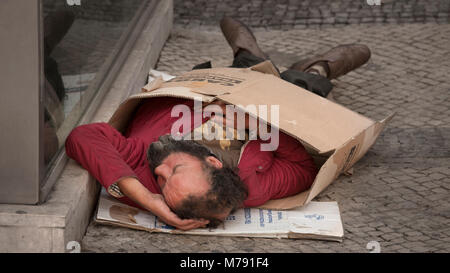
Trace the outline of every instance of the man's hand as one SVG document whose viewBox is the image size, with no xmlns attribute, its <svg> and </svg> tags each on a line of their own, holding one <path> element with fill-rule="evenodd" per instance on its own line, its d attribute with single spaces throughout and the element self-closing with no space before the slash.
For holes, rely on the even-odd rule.
<svg viewBox="0 0 450 273">
<path fill-rule="evenodd" d="M 146 188 L 134 177 L 126 177 L 117 182 L 122 193 L 139 205 L 152 213 L 161 219 L 165 223 L 182 230 L 187 230 L 204 227 L 210 222 L 208 220 L 186 219 L 181 219 L 174 213 L 169 208 L 161 194 L 153 194 Z"/>
<path fill-rule="evenodd" d="M 202 227 L 206 227 L 209 222 L 208 220 L 198 219 L 181 219 L 174 213 L 170 209 L 167 205 L 162 195 L 158 194 L 153 194 L 153 203 L 154 208 L 150 211 L 160 218 L 163 222 L 167 224 L 175 227 L 184 231 Z"/>
<path fill-rule="evenodd" d="M 219 124 L 238 130 L 242 130 L 249 129 L 249 126 L 250 120 L 255 121 L 255 125 L 257 123 L 254 117 L 250 117 L 248 113 L 241 113 L 245 115 L 245 121 L 243 122 L 238 122 L 238 117 L 240 117 L 241 116 L 237 113 L 242 111 L 238 109 L 231 105 L 229 106 L 236 110 L 236 113 L 234 110 L 232 116 L 227 115 L 227 110 L 226 112 L 227 105 L 225 102 L 218 100 L 208 104 L 209 105 L 215 105 L 219 107 L 222 111 L 222 117 L 221 115 L 217 115 L 215 114 L 212 118 L 213 121 Z M 207 113 L 209 112 L 207 111 L 203 110 Z M 252 129 L 256 129 L 258 128 L 254 128 Z M 203 106 L 206 107 L 207 105 Z"/>
</svg>

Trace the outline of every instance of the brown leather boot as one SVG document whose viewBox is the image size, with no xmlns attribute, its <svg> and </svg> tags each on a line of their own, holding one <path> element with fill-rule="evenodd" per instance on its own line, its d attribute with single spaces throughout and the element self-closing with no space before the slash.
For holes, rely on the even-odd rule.
<svg viewBox="0 0 450 273">
<path fill-rule="evenodd" d="M 256 38 L 251 31 L 246 25 L 241 22 L 230 17 L 225 16 L 220 22 L 220 26 L 223 33 L 227 41 L 233 50 L 233 54 L 235 57 L 240 48 L 241 49 L 249 51 L 253 55 L 263 59 L 268 59 L 266 55 L 262 51 L 257 44 Z"/>
<path fill-rule="evenodd" d="M 370 49 L 367 46 L 359 44 L 351 44 L 347 45 L 341 45 L 334 48 L 321 55 L 319 55 L 309 59 L 303 60 L 293 64 L 290 69 L 296 70 L 304 72 L 316 64 L 320 62 L 324 63 L 328 66 L 325 68 L 328 72 L 327 79 L 334 79 L 347 73 L 357 68 L 366 63 L 369 59 L 371 55 Z"/>
</svg>

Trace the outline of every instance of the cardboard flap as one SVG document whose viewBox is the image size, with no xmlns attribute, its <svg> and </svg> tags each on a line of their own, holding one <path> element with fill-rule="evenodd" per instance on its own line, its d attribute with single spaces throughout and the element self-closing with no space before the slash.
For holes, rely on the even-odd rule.
<svg viewBox="0 0 450 273">
<path fill-rule="evenodd" d="M 202 69 L 190 71 L 168 81 L 162 84 L 163 87 L 185 87 L 196 93 L 215 96 L 232 92 L 233 89 L 244 84 L 252 78 L 256 77 L 261 73 L 256 73 L 248 69 L 232 68 L 213 68 L 209 69 Z"/>
<path fill-rule="evenodd" d="M 279 77 L 277 78 L 280 78 L 280 75 L 278 71 L 271 61 L 267 60 L 251 67 L 249 68 L 253 71 L 262 72 L 260 73 L 269 74 Z"/>
<path fill-rule="evenodd" d="M 109 124 L 120 132 L 124 132 L 130 118 L 143 99 L 147 99 L 157 97 L 169 97 L 184 98 L 188 99 L 197 100 L 208 103 L 214 101 L 216 97 L 208 96 L 192 92 L 189 88 L 183 87 L 176 87 L 158 88 L 163 84 L 159 81 L 153 84 L 151 83 L 147 85 L 143 88 L 141 93 L 132 95 L 120 105 L 108 122 Z"/>
<path fill-rule="evenodd" d="M 237 106 L 242 105 L 241 109 L 245 111 L 245 106 L 250 105 L 266 105 L 268 110 L 273 105 L 279 105 L 279 128 L 288 134 L 300 140 L 304 143 L 312 147 L 320 153 L 324 153 L 335 149 L 341 146 L 362 131 L 374 124 L 374 121 L 348 109 L 336 103 L 321 97 L 311 92 L 271 75 L 259 73 L 259 78 L 246 82 L 245 86 L 241 86 L 234 89 L 232 93 L 219 95 L 216 97 L 226 102 Z M 262 119 L 265 119 L 262 115 L 257 115 Z M 270 124 L 270 117 L 268 121 Z"/>
<path fill-rule="evenodd" d="M 159 76 L 154 79 L 154 80 L 150 82 L 142 88 L 141 92 L 150 92 L 156 89 L 161 87 L 164 81 L 162 77 L 163 76 Z"/>
<path fill-rule="evenodd" d="M 259 208 L 279 210 L 292 209 L 301 206 L 306 202 L 308 195 L 309 191 L 305 191 L 293 196 L 288 197 L 279 199 L 276 199 L 270 200 L 257 208 Z"/>
<path fill-rule="evenodd" d="M 114 113 L 112 117 L 109 119 L 108 124 L 110 125 L 118 131 L 123 133 L 125 130 L 129 120 L 139 104 L 140 104 L 141 100 L 129 98 L 129 99 L 122 103 L 119 107 Z"/>
<path fill-rule="evenodd" d="M 376 123 L 351 140 L 347 143 L 343 145 L 342 149 L 349 151 L 347 154 L 346 155 L 346 159 L 344 163 L 341 168 L 341 173 L 348 172 L 359 159 L 361 159 L 373 145 L 386 125 L 393 117 L 395 114 L 395 112 L 384 119 Z M 351 146 L 354 143 L 356 145 Z"/>
<path fill-rule="evenodd" d="M 377 138 L 386 125 L 392 118 L 395 115 L 393 114 L 378 122 L 377 122 L 353 138 L 335 151 L 322 166 L 313 184 L 309 190 L 300 193 L 296 195 L 280 199 L 270 200 L 261 206 L 259 208 L 274 209 L 292 209 L 296 207 L 302 206 L 308 203 L 334 181 L 340 174 L 345 172 L 352 168 L 353 164 L 359 160 L 369 149 L 374 143 Z"/>
<path fill-rule="evenodd" d="M 337 178 L 340 174 L 345 172 L 351 168 L 362 156 L 364 156 L 369 149 L 375 142 L 381 132 L 392 118 L 395 114 L 391 114 L 390 116 L 376 123 L 364 130 L 337 149 L 331 157 L 322 166 L 314 182 L 309 191 L 308 197 L 305 203 L 309 202 Z"/>
</svg>

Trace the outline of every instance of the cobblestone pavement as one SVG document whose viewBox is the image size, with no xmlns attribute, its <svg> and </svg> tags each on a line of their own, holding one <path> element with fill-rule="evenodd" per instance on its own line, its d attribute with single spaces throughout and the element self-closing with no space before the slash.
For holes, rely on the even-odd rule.
<svg viewBox="0 0 450 273">
<path fill-rule="evenodd" d="M 252 27 L 267 27 L 271 29 L 292 29 L 299 25 L 329 25 L 352 24 L 393 23 L 436 22 L 445 23 L 450 21 L 450 0 L 444 0 L 174 0 L 174 17 L 175 23 L 191 27 L 202 25 L 216 25 L 223 15 L 229 15 L 239 19 Z M 198 12 L 201 7 L 202 13 Z"/>
<path fill-rule="evenodd" d="M 372 49 L 372 57 L 368 64 L 334 81 L 335 87 L 333 93 L 336 101 L 355 111 L 374 119 L 380 119 L 395 111 L 397 114 L 365 157 L 355 164 L 353 176 L 342 176 L 317 197 L 318 201 L 336 200 L 340 206 L 345 233 L 344 241 L 340 243 L 311 240 L 236 238 L 155 234 L 123 228 L 91 224 L 82 243 L 82 250 L 88 252 L 368 252 L 367 243 L 371 241 L 379 241 L 382 252 L 450 252 L 450 76 L 450 24 L 427 23 L 402 25 L 354 25 L 338 27 L 309 28 L 286 31 L 254 31 L 261 46 L 282 70 L 302 57 L 322 52 L 338 44 L 357 42 L 366 44 Z M 177 75 L 198 63 L 211 60 L 214 66 L 225 66 L 231 63 L 231 52 L 218 28 L 188 30 L 176 27 L 162 52 L 157 69 Z"/>
</svg>

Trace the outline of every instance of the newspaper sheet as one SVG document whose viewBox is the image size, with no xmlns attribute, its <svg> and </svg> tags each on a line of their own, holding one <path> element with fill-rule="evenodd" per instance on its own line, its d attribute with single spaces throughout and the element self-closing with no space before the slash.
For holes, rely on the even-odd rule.
<svg viewBox="0 0 450 273">
<path fill-rule="evenodd" d="M 337 241 L 341 242 L 343 237 L 343 229 L 339 209 L 337 202 L 311 202 L 304 206 L 293 210 L 276 210 L 252 208 L 243 208 L 228 216 L 222 225 L 213 229 L 204 228 L 187 231 L 178 230 L 161 222 L 157 217 L 149 212 L 138 209 L 124 204 L 112 197 L 103 189 L 100 195 L 95 221 L 99 223 L 122 226 L 152 232 L 158 232 L 197 235 L 231 236 L 277 238 L 316 239 Z"/>
</svg>

